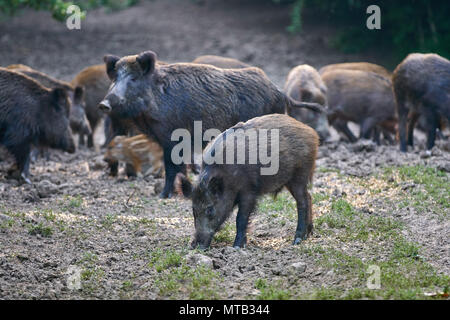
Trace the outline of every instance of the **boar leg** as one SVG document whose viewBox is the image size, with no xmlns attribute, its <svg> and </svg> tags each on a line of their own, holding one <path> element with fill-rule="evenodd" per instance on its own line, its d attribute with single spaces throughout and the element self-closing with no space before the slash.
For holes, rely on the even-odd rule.
<svg viewBox="0 0 450 320">
<path fill-rule="evenodd" d="M 237 231 L 235 240 L 233 246 L 235 248 L 243 248 L 246 244 L 247 240 L 246 233 L 250 215 L 253 211 L 255 207 L 256 201 L 256 196 L 250 192 L 246 194 L 240 194 L 239 199 L 239 208 L 238 213 L 236 219 L 236 229 Z"/>
<path fill-rule="evenodd" d="M 381 140 L 380 135 L 381 137 L 381 132 L 379 128 L 376 126 L 375 128 L 374 126 L 373 133 L 373 140 L 378 146 L 381 145 Z"/>
<path fill-rule="evenodd" d="M 353 143 L 357 141 L 357 139 L 348 127 L 347 122 L 346 122 L 342 120 L 336 120 L 333 124 L 332 126 L 339 132 L 343 133 L 349 140 L 349 141 Z"/>
<path fill-rule="evenodd" d="M 164 199 L 167 198 L 172 198 L 174 189 L 174 184 L 176 176 L 179 172 L 186 174 L 186 168 L 184 164 L 176 165 L 172 162 L 171 157 L 171 152 L 172 148 L 164 148 L 164 154 L 165 176 L 165 185 L 163 190 L 161 194 L 160 193 L 160 198 Z"/>
<path fill-rule="evenodd" d="M 436 132 L 438 128 L 439 119 L 437 114 L 431 111 L 429 111 L 424 115 L 426 116 L 427 124 L 427 150 L 431 150 L 434 147 L 435 143 L 436 136 Z"/>
<path fill-rule="evenodd" d="M 407 152 L 407 142 L 406 138 L 407 124 L 407 114 L 399 113 L 398 122 L 399 120 L 399 127 L 398 129 L 400 141 L 400 150 L 403 152 Z"/>
<path fill-rule="evenodd" d="M 28 143 L 24 143 L 19 145 L 13 146 L 7 146 L 8 151 L 13 155 L 16 160 L 17 168 L 20 175 L 24 180 L 27 184 L 31 184 L 31 181 L 29 179 L 30 152 L 30 146 Z"/>
<path fill-rule="evenodd" d="M 420 116 L 421 115 L 415 112 L 413 112 L 409 120 L 408 118 L 407 131 L 408 145 L 412 147 L 413 147 L 414 143 L 414 137 L 413 132 L 414 134 L 414 128 Z"/>
<path fill-rule="evenodd" d="M 79 140 L 78 144 L 79 146 L 83 146 L 85 145 L 85 141 L 84 136 L 86 136 L 82 133 L 79 133 Z"/>
<path fill-rule="evenodd" d="M 360 140 L 361 138 L 366 139 L 370 139 L 372 133 L 375 127 L 376 123 L 376 119 L 374 118 L 367 118 L 361 123 L 360 128 Z"/>
<path fill-rule="evenodd" d="M 311 198 L 307 190 L 308 176 L 300 177 L 291 181 L 287 187 L 290 192 L 297 202 L 298 220 L 296 232 L 293 244 L 296 245 L 307 239 L 308 235 L 312 232 L 313 227 L 312 220 L 312 211 Z M 302 168 L 304 170 L 306 169 Z"/>
</svg>

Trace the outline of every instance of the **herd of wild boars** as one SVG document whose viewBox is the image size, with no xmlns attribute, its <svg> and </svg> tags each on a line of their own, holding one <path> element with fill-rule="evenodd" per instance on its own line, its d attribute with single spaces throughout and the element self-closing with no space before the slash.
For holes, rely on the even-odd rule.
<svg viewBox="0 0 450 320">
<path fill-rule="evenodd" d="M 15 164 L 8 172 L 9 176 L 29 183 L 30 152 L 32 148 L 55 148 L 75 153 L 74 133 L 78 135 L 78 146 L 94 147 L 94 131 L 104 122 L 106 161 L 113 176 L 117 175 L 120 161 L 126 164 L 128 177 L 147 172 L 166 177 L 161 198 L 172 197 L 179 189 L 185 196 L 192 198 L 196 232 L 193 246 L 208 247 L 214 234 L 238 205 L 236 247 L 245 246 L 248 217 L 254 209 L 258 196 L 267 193 L 276 193 L 286 186 L 297 202 L 298 223 L 294 244 L 304 240 L 312 229 L 312 208 L 307 186 L 312 180 L 318 144 L 330 138 L 330 125 L 352 143 L 358 139 L 348 127 L 348 121 L 360 125 L 359 138 L 372 139 L 379 145 L 383 137 L 389 144 L 400 140 L 400 150 L 407 152 L 407 145 L 413 146 L 413 131 L 417 122 L 427 135 L 427 149 L 433 148 L 437 134 L 441 134 L 450 119 L 450 61 L 435 54 L 411 54 L 391 73 L 381 66 L 365 62 L 332 64 L 317 70 L 308 65 L 295 66 L 287 76 L 283 91 L 279 90 L 261 69 L 234 59 L 216 56 L 201 56 L 189 63 L 166 63 L 158 60 L 154 52 L 148 51 L 135 55 L 121 57 L 106 55 L 102 64 L 87 67 L 79 72 L 69 84 L 24 65 L 13 65 L 0 69 L 0 142 L 15 159 Z M 278 131 L 276 150 L 278 157 L 277 170 L 273 174 L 262 175 L 260 169 L 268 167 L 258 156 L 255 163 L 208 163 L 205 159 L 231 150 L 235 156 L 242 150 L 248 155 L 260 154 L 256 149 L 275 140 L 258 135 L 249 146 L 251 136 L 230 145 L 231 131 L 237 130 Z M 193 187 L 185 171 L 194 157 L 180 152 L 181 162 L 173 159 L 178 142 L 172 135 L 180 130 L 189 135 L 188 145 L 193 152 L 203 152 L 203 162 L 197 183 Z M 267 152 L 273 156 L 275 146 L 271 145 Z M 208 138 L 195 141 L 196 134 Z"/>
</svg>

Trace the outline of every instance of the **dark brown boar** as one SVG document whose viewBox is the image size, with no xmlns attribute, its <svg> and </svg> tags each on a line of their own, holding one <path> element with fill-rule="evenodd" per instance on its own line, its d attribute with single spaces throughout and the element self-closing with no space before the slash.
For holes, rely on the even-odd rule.
<svg viewBox="0 0 450 320">
<path fill-rule="evenodd" d="M 213 66 L 188 63 L 161 65 L 156 64 L 156 54 L 150 51 L 137 55 L 120 58 L 115 56 L 105 56 L 107 72 L 112 81 L 109 91 L 99 107 L 112 116 L 122 119 L 131 119 L 140 131 L 156 140 L 163 147 L 166 178 L 164 190 L 160 196 L 164 198 L 172 196 L 175 177 L 180 172 L 185 172 L 185 163 L 175 164 L 172 160 L 172 150 L 180 142 L 172 140 L 172 133 L 177 129 L 186 129 L 190 135 L 193 146 L 194 121 L 201 121 L 201 137 L 209 129 L 224 130 L 239 122 L 269 113 L 284 113 L 290 107 L 305 107 L 318 111 L 322 110 L 321 106 L 313 103 L 296 103 L 280 92 L 260 68 L 232 69 L 221 69 Z M 203 142 L 201 148 L 207 144 Z"/>
<path fill-rule="evenodd" d="M 325 84 L 316 69 L 308 65 L 299 65 L 291 70 L 286 80 L 284 87 L 284 92 L 293 100 L 318 103 L 325 108 L 327 107 L 327 89 Z M 295 108 L 287 112 L 290 116 L 308 125 L 317 131 L 321 140 L 322 141 L 326 141 L 330 135 L 328 121 L 326 113 L 319 113 L 304 109 Z"/>
<path fill-rule="evenodd" d="M 310 127 L 286 115 L 274 114 L 251 119 L 245 123 L 240 123 L 224 132 L 209 144 L 204 153 L 204 162 L 199 176 L 199 180 L 191 192 L 189 183 L 182 183 L 183 191 L 186 196 L 192 197 L 195 228 L 195 233 L 192 247 L 208 248 L 214 235 L 232 212 L 235 206 L 239 208 L 236 220 L 237 232 L 233 247 L 243 247 L 246 243 L 246 232 L 250 215 L 254 212 L 258 197 L 268 193 L 278 193 L 283 187 L 287 188 L 297 202 L 298 221 L 294 241 L 295 245 L 306 239 L 313 230 L 311 198 L 307 188 L 308 184 L 312 182 L 319 140 L 317 133 Z M 245 162 L 238 162 L 237 158 L 245 149 L 245 154 L 261 154 L 261 148 L 278 159 L 278 170 L 272 174 L 264 175 L 261 170 L 269 165 L 266 161 L 263 165 L 260 157 L 252 163 L 248 158 Z M 221 154 L 224 160 L 231 148 L 234 156 L 234 163 L 228 163 L 223 160 L 223 164 L 206 162 L 210 155 Z M 248 139 L 236 139 L 237 135 L 233 136 L 232 131 L 242 130 L 244 136 L 248 135 Z M 261 136 L 267 136 L 267 144 L 262 143 Z M 251 138 L 251 131 L 256 132 L 257 138 Z M 272 134 L 275 129 L 278 133 L 278 137 Z M 180 179 L 187 180 L 180 174 Z"/>
<path fill-rule="evenodd" d="M 76 150 L 69 124 L 70 105 L 66 91 L 60 88 L 48 89 L 35 80 L 21 73 L 0 67 L 0 143 L 15 157 L 19 177 L 23 178 L 27 183 L 31 183 L 29 179 L 30 146 L 41 146 L 61 149 L 72 153 Z"/>
<path fill-rule="evenodd" d="M 69 83 L 61 80 L 56 79 L 44 73 L 22 64 L 15 64 L 7 67 L 7 69 L 13 70 L 17 72 L 20 72 L 36 80 L 44 86 L 48 88 L 61 88 L 66 90 L 69 96 L 69 100 L 71 105 L 70 110 L 70 125 L 73 133 L 76 133 L 80 135 L 91 134 L 91 128 L 85 114 L 84 91 L 83 87 L 77 86 L 73 86 Z"/>
<path fill-rule="evenodd" d="M 326 85 L 328 90 L 327 96 L 329 105 L 328 118 L 330 124 L 337 130 L 345 135 L 351 142 L 355 142 L 357 139 L 350 130 L 347 125 L 347 121 L 351 121 L 360 125 L 360 138 L 370 139 L 377 129 L 389 131 L 394 134 L 392 125 L 396 120 L 395 103 L 392 91 L 390 80 L 375 73 L 356 70 L 333 69 L 322 74 L 322 78 Z"/>
<path fill-rule="evenodd" d="M 401 64 L 395 69 L 393 77 L 393 88 L 395 95 L 398 117 L 400 144 L 400 151 L 407 152 L 407 145 L 413 146 L 413 135 L 414 127 L 420 115 L 425 117 L 427 136 L 427 150 L 432 149 L 435 143 L 436 131 L 440 126 L 441 121 L 441 117 L 445 120 L 450 121 L 450 61 L 436 54 L 422 54 L 414 53 L 405 58 Z"/>
<path fill-rule="evenodd" d="M 236 59 L 218 56 L 212 55 L 204 55 L 197 57 L 194 61 L 193 59 L 192 63 L 201 64 L 206 64 L 215 66 L 219 68 L 232 69 L 240 69 L 244 68 L 253 67 L 249 65 Z"/>
</svg>

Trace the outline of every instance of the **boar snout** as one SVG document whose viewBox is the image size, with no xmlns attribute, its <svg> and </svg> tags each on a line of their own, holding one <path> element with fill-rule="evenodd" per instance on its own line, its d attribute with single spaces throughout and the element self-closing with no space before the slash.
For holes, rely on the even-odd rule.
<svg viewBox="0 0 450 320">
<path fill-rule="evenodd" d="M 99 105 L 98 104 L 99 109 L 105 113 L 108 113 L 112 111 L 112 108 L 109 101 L 105 99 L 106 100 L 101 101 Z"/>
<path fill-rule="evenodd" d="M 191 249 L 194 249 L 207 250 L 210 246 L 212 240 L 213 234 L 201 234 L 197 233 L 195 236 L 195 237 L 191 244 Z"/>
</svg>

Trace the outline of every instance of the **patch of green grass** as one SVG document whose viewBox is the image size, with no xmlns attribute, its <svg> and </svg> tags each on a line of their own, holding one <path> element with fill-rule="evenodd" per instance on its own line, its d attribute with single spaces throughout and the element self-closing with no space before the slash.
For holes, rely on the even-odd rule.
<svg viewBox="0 0 450 320">
<path fill-rule="evenodd" d="M 420 210 L 431 210 L 445 217 L 448 215 L 450 204 L 450 181 L 448 173 L 439 170 L 435 168 L 426 167 L 421 165 L 415 166 L 403 166 L 396 168 L 390 167 L 384 168 L 383 176 L 386 178 L 396 176 L 402 182 L 411 182 L 424 188 L 416 187 L 405 191 L 406 198 L 401 202 L 400 207 L 401 208 L 412 206 Z M 393 183 L 397 183 L 395 179 Z"/>
<path fill-rule="evenodd" d="M 9 229 L 13 227 L 15 223 L 15 220 L 11 218 L 10 218 L 8 219 L 7 219 L 1 223 L 0 224 L 0 229 L 3 230 Z"/>
<path fill-rule="evenodd" d="M 276 198 L 269 196 L 264 197 L 259 203 L 259 211 L 264 213 L 268 213 L 273 211 L 277 212 L 296 211 L 296 205 L 295 201 L 292 197 L 288 192 L 280 192 Z"/>
<path fill-rule="evenodd" d="M 301 249 L 301 252 L 317 258 L 320 265 L 335 272 L 340 277 L 352 282 L 352 289 L 348 290 L 348 285 L 329 288 L 320 287 L 300 296 L 301 298 L 316 299 L 362 299 L 366 298 L 373 299 L 421 299 L 430 298 L 423 293 L 449 290 L 450 277 L 439 273 L 430 265 L 420 257 L 420 247 L 400 237 L 394 243 L 393 248 L 384 248 L 389 254 L 382 260 L 365 260 L 338 249 L 321 247 L 316 245 Z M 369 266 L 378 266 L 380 270 L 380 289 L 371 290 L 366 286 L 370 275 Z"/>
<path fill-rule="evenodd" d="M 62 203 L 62 209 L 73 213 L 78 213 L 79 211 L 80 208 L 81 210 L 83 203 L 83 199 L 80 194 L 76 196 L 65 196 L 64 200 Z"/>
<path fill-rule="evenodd" d="M 218 274 L 212 270 L 204 266 L 200 266 L 194 268 L 187 265 L 183 262 L 180 266 L 171 268 L 160 275 L 158 279 L 154 282 L 157 288 L 160 296 L 175 298 L 179 298 L 180 294 L 182 296 L 188 295 L 190 299 L 196 300 L 217 299 L 219 298 L 219 289 L 216 284 L 220 280 Z"/>
<path fill-rule="evenodd" d="M 236 232 L 235 224 L 230 222 L 226 222 L 224 226 L 219 232 L 214 235 L 214 242 L 219 243 L 229 243 L 233 242 Z"/>
<path fill-rule="evenodd" d="M 264 279 L 257 279 L 255 283 L 255 288 L 259 290 L 260 294 L 255 299 L 262 300 L 288 300 L 292 298 L 292 294 L 288 289 L 283 289 L 281 281 L 269 283 Z"/>
<path fill-rule="evenodd" d="M 387 240 L 395 237 L 403 226 L 401 223 L 391 218 L 387 218 L 364 214 L 355 210 L 350 203 L 343 199 L 337 199 L 332 202 L 331 211 L 321 216 L 314 220 L 315 229 L 319 234 L 328 235 L 334 234 L 340 240 L 344 242 L 348 242 L 353 240 L 366 241 L 370 239 Z"/>
<path fill-rule="evenodd" d="M 43 222 L 41 222 L 37 224 L 30 224 L 28 227 L 28 233 L 31 235 L 36 235 L 38 234 L 44 237 L 51 237 L 52 233 L 53 235 L 53 230 L 51 226 L 45 225 L 44 226 Z"/>
<path fill-rule="evenodd" d="M 152 267 L 159 273 L 167 269 L 174 267 L 180 266 L 183 260 L 183 256 L 185 255 L 185 252 L 178 252 L 172 249 L 164 250 L 158 248 L 151 253 L 150 261 L 147 266 Z"/>
<path fill-rule="evenodd" d="M 112 214 L 107 214 L 100 219 L 100 224 L 103 228 L 108 229 L 112 229 L 114 225 L 117 221 L 118 220 L 116 215 Z"/>
<path fill-rule="evenodd" d="M 315 205 L 323 201 L 331 199 L 330 198 L 330 196 L 324 193 L 313 193 L 312 196 L 312 201 L 313 205 Z"/>
</svg>

